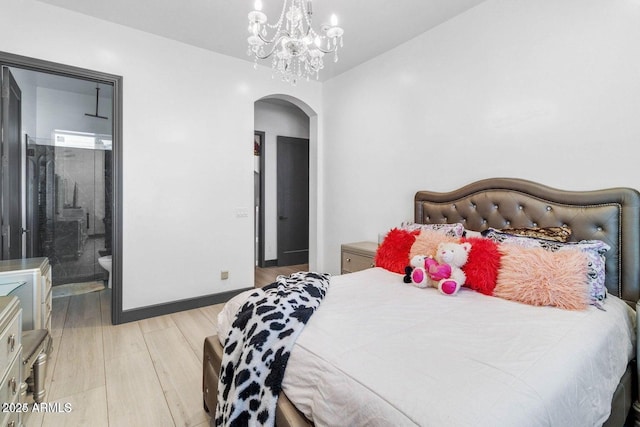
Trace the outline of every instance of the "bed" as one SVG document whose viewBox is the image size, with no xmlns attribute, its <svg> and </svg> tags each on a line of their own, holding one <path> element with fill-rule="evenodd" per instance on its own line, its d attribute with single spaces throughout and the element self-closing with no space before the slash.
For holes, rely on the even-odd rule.
<svg viewBox="0 0 640 427">
<path fill-rule="evenodd" d="M 570 227 L 572 241 L 595 240 L 607 243 L 605 284 L 608 294 L 603 311 L 593 306 L 578 311 L 528 305 L 489 296 L 464 288 L 454 297 L 443 296 L 434 289 L 420 289 L 403 283 L 402 276 L 379 267 L 332 278 L 327 296 L 297 340 L 290 357 L 276 411 L 277 426 L 330 425 L 492 425 L 558 425 L 593 425 L 622 426 L 635 420 L 636 382 L 636 304 L 640 296 L 640 195 L 635 189 L 619 188 L 583 192 L 563 191 L 521 179 L 495 178 L 476 182 L 447 193 L 420 191 L 414 197 L 415 222 L 422 224 L 461 224 L 469 231 L 526 227 Z M 215 408 L 222 349 L 220 337 L 227 333 L 235 311 L 246 297 L 242 293 L 228 302 L 219 316 L 218 333 L 204 339 L 203 396 L 205 409 Z"/>
</svg>

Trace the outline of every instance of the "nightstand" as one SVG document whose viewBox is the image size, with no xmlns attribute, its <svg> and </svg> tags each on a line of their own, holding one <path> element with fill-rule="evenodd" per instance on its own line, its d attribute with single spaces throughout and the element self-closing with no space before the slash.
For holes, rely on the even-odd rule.
<svg viewBox="0 0 640 427">
<path fill-rule="evenodd" d="M 374 258 L 378 247 L 377 243 L 365 241 L 363 242 L 359 242 L 344 244 L 341 245 L 341 274 L 350 273 L 374 267 Z"/>
</svg>

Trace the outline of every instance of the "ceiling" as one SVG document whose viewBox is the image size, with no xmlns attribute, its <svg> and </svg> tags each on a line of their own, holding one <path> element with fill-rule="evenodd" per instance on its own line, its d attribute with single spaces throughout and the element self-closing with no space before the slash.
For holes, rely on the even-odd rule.
<svg viewBox="0 0 640 427">
<path fill-rule="evenodd" d="M 230 56 L 252 61 L 247 55 L 247 13 L 253 9 L 253 0 L 41 0 L 37 1 L 64 8 Z M 339 53 L 339 61 L 335 64 L 332 58 L 325 61 L 325 67 L 320 76 L 320 80 L 326 80 L 360 64 L 460 14 L 485 0 L 316 0 L 313 4 L 313 24 L 316 29 L 327 22 L 333 12 L 337 15 L 340 26 L 344 28 L 344 46 Z M 280 15 L 283 0 L 263 0 L 263 10 L 267 15 L 269 23 L 274 23 Z"/>
</svg>

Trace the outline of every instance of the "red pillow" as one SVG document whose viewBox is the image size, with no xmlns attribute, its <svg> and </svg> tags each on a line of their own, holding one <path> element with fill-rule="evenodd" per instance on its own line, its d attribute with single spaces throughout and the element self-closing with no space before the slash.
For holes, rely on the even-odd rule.
<svg viewBox="0 0 640 427">
<path fill-rule="evenodd" d="M 396 273 L 405 274 L 405 267 L 409 265 L 409 252 L 416 239 L 417 234 L 419 234 L 419 230 L 409 231 L 396 228 L 390 230 L 376 252 L 375 259 L 375 265 Z"/>
<path fill-rule="evenodd" d="M 478 237 L 462 238 L 462 242 L 468 242 L 472 245 L 469 253 L 467 262 L 462 268 L 466 275 L 466 287 L 477 291 L 486 295 L 492 295 L 496 284 L 502 254 L 498 249 L 498 244 L 490 239 Z"/>
</svg>

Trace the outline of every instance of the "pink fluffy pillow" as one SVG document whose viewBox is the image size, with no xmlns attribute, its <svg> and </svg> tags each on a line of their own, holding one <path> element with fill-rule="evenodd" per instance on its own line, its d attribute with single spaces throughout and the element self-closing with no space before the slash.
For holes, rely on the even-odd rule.
<svg viewBox="0 0 640 427">
<path fill-rule="evenodd" d="M 440 243 L 459 243 L 460 239 L 459 237 L 452 237 L 440 231 L 422 229 L 415 239 L 415 241 L 411 247 L 408 257 L 410 261 L 416 255 L 430 256 L 435 257 L 437 248 Z"/>
<path fill-rule="evenodd" d="M 527 304 L 539 306 L 553 306 L 564 309 L 573 310 L 583 310 L 587 308 L 590 302 L 586 268 L 587 264 L 586 255 L 579 251 L 569 251 L 549 252 L 542 248 L 528 248 L 515 245 L 503 244 L 498 247 L 502 255 L 495 288 L 493 292 L 494 296 Z"/>
<path fill-rule="evenodd" d="M 416 236 L 420 231 L 409 231 L 395 228 L 390 230 L 376 252 L 375 259 L 375 265 L 396 273 L 405 274 L 405 267 L 409 265 L 409 252 L 416 239 Z"/>
</svg>

